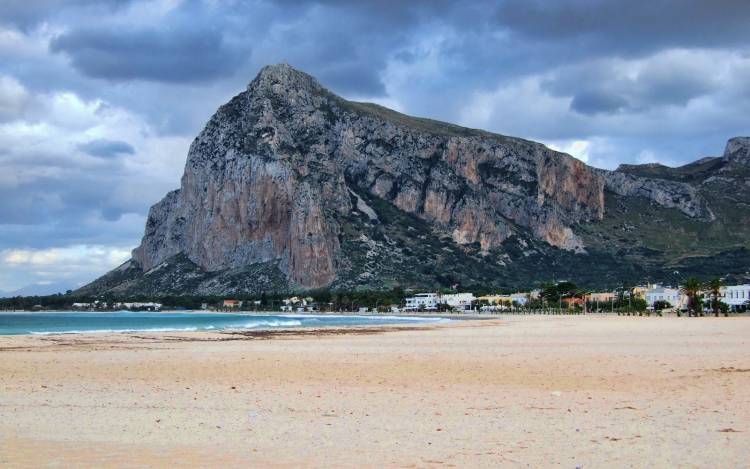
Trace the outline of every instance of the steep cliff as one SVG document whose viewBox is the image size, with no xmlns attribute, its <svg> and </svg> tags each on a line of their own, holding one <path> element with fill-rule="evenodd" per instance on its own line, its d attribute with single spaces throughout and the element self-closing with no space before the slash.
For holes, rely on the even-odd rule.
<svg viewBox="0 0 750 469">
<path fill-rule="evenodd" d="M 717 216 L 704 191 L 693 182 L 623 167 L 615 171 L 599 170 L 535 142 L 403 115 L 373 104 L 349 102 L 327 91 L 313 78 L 287 65 L 266 66 L 243 92 L 218 109 L 191 146 L 180 187 L 151 208 L 141 245 L 133 251 L 132 261 L 117 272 L 127 271 L 127 281 L 114 281 L 110 275 L 86 288 L 129 293 L 140 291 L 172 293 L 250 291 L 281 289 L 384 287 L 396 285 L 425 287 L 454 281 L 497 285 L 544 279 L 555 272 L 575 277 L 577 264 L 594 274 L 593 264 L 636 277 L 649 269 L 635 265 L 599 239 L 599 228 L 607 224 L 612 200 L 637 201 L 698 226 L 714 224 Z M 747 139 L 731 140 L 725 157 L 747 162 Z M 156 273 L 178 269 L 171 282 L 155 281 Z M 747 237 L 739 239 L 739 248 L 747 247 Z"/>
</svg>

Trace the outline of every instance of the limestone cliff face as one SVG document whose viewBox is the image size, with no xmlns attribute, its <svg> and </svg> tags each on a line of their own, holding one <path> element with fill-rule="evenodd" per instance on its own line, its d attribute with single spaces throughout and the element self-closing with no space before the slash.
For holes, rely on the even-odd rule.
<svg viewBox="0 0 750 469">
<path fill-rule="evenodd" d="M 634 175 L 618 171 L 602 171 L 605 181 L 606 188 L 614 193 L 624 196 L 633 197 L 644 197 L 664 207 L 677 209 L 691 217 L 711 220 L 712 216 L 705 206 L 697 190 L 691 185 L 680 182 L 634 176 Z"/>
<path fill-rule="evenodd" d="M 677 208 L 691 217 L 708 216 L 698 194 L 688 185 L 593 169 L 566 154 L 555 152 L 537 143 L 402 115 L 372 104 L 348 102 L 328 92 L 311 77 L 284 64 L 264 68 L 245 90 L 219 109 L 191 145 L 180 189 L 172 192 L 151 208 L 142 244 L 133 251 L 133 258 L 146 272 L 178 253 L 209 272 L 274 261 L 292 284 L 307 288 L 329 285 L 340 273 L 342 220 L 357 208 L 351 191 L 369 194 L 425 221 L 459 245 L 478 245 L 482 252 L 491 251 L 522 231 L 555 247 L 577 252 L 587 249 L 574 229 L 576 224 L 599 220 L 605 216 L 605 189 L 621 195 L 644 196 L 660 206 Z"/>
</svg>

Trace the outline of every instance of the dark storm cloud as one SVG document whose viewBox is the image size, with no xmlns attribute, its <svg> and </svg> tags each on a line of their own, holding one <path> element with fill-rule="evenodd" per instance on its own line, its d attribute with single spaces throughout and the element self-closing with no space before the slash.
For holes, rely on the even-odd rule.
<svg viewBox="0 0 750 469">
<path fill-rule="evenodd" d="M 375 31 L 367 30 L 367 22 L 360 16 L 347 16 L 344 12 L 334 11 L 327 8 L 312 8 L 298 12 L 298 16 L 288 17 L 282 21 L 283 26 L 275 28 L 272 34 L 264 38 L 266 49 L 258 58 L 266 63 L 285 61 L 310 73 L 327 86 L 342 94 L 356 94 L 372 96 L 381 96 L 385 94 L 385 89 L 380 76 L 386 65 L 386 52 L 405 40 L 405 36 L 395 31 L 391 36 L 383 37 Z M 336 17 L 340 21 L 330 21 Z"/>
<path fill-rule="evenodd" d="M 51 221 L 55 221 L 82 225 L 83 219 L 91 217 L 100 217 L 110 221 L 116 221 L 124 213 L 140 211 L 142 201 L 124 200 L 117 200 L 113 187 L 122 184 L 119 176 L 108 177 L 103 174 L 80 172 L 74 172 L 63 178 L 40 177 L 31 182 L 20 184 L 10 189 L 0 188 L 0 194 L 4 202 L 0 207 L 0 219 L 4 224 L 21 225 L 43 225 Z M 114 174 L 119 173 L 114 165 L 107 168 Z"/>
<path fill-rule="evenodd" d="M 233 47 L 225 42 L 220 32 L 200 29 L 179 29 L 169 32 L 158 30 L 154 27 L 124 32 L 115 32 L 110 29 L 91 29 L 74 31 L 55 38 L 50 45 L 51 52 L 64 52 L 70 57 L 75 68 L 88 76 L 118 81 L 134 79 L 174 82 L 187 82 L 204 81 L 231 74 L 249 53 L 249 48 Z"/>
<path fill-rule="evenodd" d="M 302 2 L 294 0 L 277 0 L 268 2 L 282 7 L 286 11 L 297 8 L 313 9 L 318 8 L 327 8 L 345 17 L 356 17 L 370 19 L 370 29 L 390 32 L 396 29 L 402 29 L 431 20 L 436 17 L 442 17 L 447 21 L 455 23 L 462 23 L 469 15 L 491 7 L 491 2 L 484 1 L 464 2 L 460 4 L 452 0 L 414 0 L 406 2 L 402 0 L 366 0 L 354 2 L 347 0 L 322 0 Z"/>
<path fill-rule="evenodd" d="M 461 7 L 447 0 L 402 2 L 393 0 L 353 2 L 334 0 L 300 2 L 281 0 L 262 2 L 240 2 L 231 14 L 253 18 L 261 4 L 266 8 L 265 15 L 271 22 L 243 37 L 243 31 L 233 30 L 233 34 L 251 41 L 258 41 L 262 43 L 252 64 L 255 69 L 265 64 L 285 61 L 313 75 L 326 86 L 341 94 L 375 97 L 385 96 L 386 92 L 382 77 L 390 57 L 414 42 L 423 29 L 430 29 L 436 24 L 451 24 L 451 28 L 462 23 L 481 3 Z"/>
<path fill-rule="evenodd" d="M 715 64 L 702 62 L 693 55 L 682 53 L 664 54 L 632 64 L 609 60 L 591 62 L 558 70 L 542 83 L 543 89 L 556 96 L 572 96 L 570 109 L 584 114 L 617 113 L 622 111 L 641 112 L 664 106 L 684 107 L 693 99 L 706 95 L 719 86 L 715 76 L 716 72 Z"/>
<path fill-rule="evenodd" d="M 134 154 L 135 150 L 132 146 L 126 142 L 103 139 L 97 139 L 78 145 L 78 149 L 89 155 L 104 158 L 128 154 Z"/>
<path fill-rule="evenodd" d="M 449 88 L 484 87 L 528 73 L 539 72 L 556 65 L 603 56 L 631 57 L 654 52 L 670 47 L 721 47 L 747 44 L 747 23 L 750 18 L 750 2 L 743 0 L 656 0 L 649 2 L 636 2 L 621 0 L 521 0 L 458 2 L 436 1 L 360 1 L 322 0 L 304 3 L 283 0 L 270 3 L 287 7 L 283 13 L 307 11 L 310 24 L 316 26 L 315 30 L 305 30 L 308 43 L 318 50 L 328 49 L 325 35 L 335 33 L 340 49 L 346 50 L 352 43 L 359 44 L 363 59 L 361 71 L 355 80 L 333 80 L 336 85 L 346 83 L 345 88 L 354 89 L 361 83 L 370 83 L 377 79 L 387 58 L 397 56 L 407 60 L 414 51 L 406 47 L 418 38 L 448 32 L 439 54 L 454 75 Z M 333 59 L 338 62 L 352 60 L 345 53 Z M 298 42 L 289 37 L 288 43 L 292 50 Z M 321 65 L 315 60 L 311 68 Z"/>
<path fill-rule="evenodd" d="M 643 71 L 637 78 L 635 88 L 641 101 L 645 103 L 682 106 L 686 104 L 692 99 L 699 97 L 711 91 L 717 85 L 713 82 L 712 69 L 695 69 L 688 63 L 671 62 L 668 66 L 650 67 Z"/>
<path fill-rule="evenodd" d="M 750 16 L 750 2 L 743 0 L 662 0 L 640 1 L 616 0 L 569 0 L 551 1 L 529 0 L 507 0 L 501 3 L 496 15 L 499 24 L 529 40 L 540 42 L 568 41 L 585 50 L 610 53 L 617 52 L 632 53 L 654 50 L 672 46 L 687 47 L 713 47 L 725 45 L 747 44 L 747 23 Z"/>
<path fill-rule="evenodd" d="M 142 80 L 169 82 L 206 82 L 226 79 L 238 70 L 255 69 L 268 63 L 287 61 L 309 72 L 340 93 L 377 96 L 386 94 L 381 76 L 389 57 L 414 39 L 422 27 L 439 23 L 453 28 L 473 26 L 469 18 L 478 14 L 485 8 L 483 3 L 460 7 L 449 1 L 381 2 L 340 2 L 242 1 L 219 4 L 197 1 L 186 1 L 169 13 L 157 27 L 139 28 L 130 24 L 76 25 L 50 43 L 50 50 L 67 55 L 76 69 L 88 77 L 121 81 Z M 251 61 L 251 44 L 253 49 L 261 48 L 256 59 Z"/>
<path fill-rule="evenodd" d="M 627 100 L 620 96 L 608 93 L 604 91 L 595 90 L 583 91 L 576 94 L 571 101 L 571 109 L 584 114 L 611 113 L 617 112 L 628 105 Z"/>
<path fill-rule="evenodd" d="M 388 38 L 380 38 L 361 30 L 362 26 L 360 19 L 353 19 L 339 24 L 323 26 L 315 19 L 329 15 L 322 12 L 311 12 L 311 21 L 303 21 L 278 36 L 276 47 L 292 64 L 311 73 L 323 83 L 342 94 L 354 94 L 374 96 L 381 96 L 385 94 L 385 88 L 380 76 L 386 65 L 386 56 L 383 52 L 395 46 L 399 41 L 403 41 L 404 37 L 396 34 Z"/>
<path fill-rule="evenodd" d="M 47 19 L 76 10 L 78 14 L 89 13 L 109 13 L 130 3 L 132 0 L 67 0 L 63 3 L 57 0 L 3 0 L 0 4 L 0 24 L 13 25 L 22 29 L 28 29 Z"/>
</svg>

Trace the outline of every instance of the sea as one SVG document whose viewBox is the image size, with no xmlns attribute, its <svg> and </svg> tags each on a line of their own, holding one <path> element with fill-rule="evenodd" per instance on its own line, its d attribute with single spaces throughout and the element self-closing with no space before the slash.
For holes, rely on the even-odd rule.
<svg viewBox="0 0 750 469">
<path fill-rule="evenodd" d="M 0 313 L 0 335 L 84 333 L 151 332 L 259 330 L 269 330 L 283 328 L 367 326 L 401 324 L 426 324 L 450 321 L 450 319 L 439 318 L 385 315 L 367 315 L 259 314 L 187 312 L 82 312 L 65 311 L 61 312 L 24 312 Z"/>
</svg>

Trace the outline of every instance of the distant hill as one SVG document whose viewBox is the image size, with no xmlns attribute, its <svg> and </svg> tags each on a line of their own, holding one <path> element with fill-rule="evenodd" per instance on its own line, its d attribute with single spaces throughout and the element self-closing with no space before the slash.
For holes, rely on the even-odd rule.
<svg viewBox="0 0 750 469">
<path fill-rule="evenodd" d="M 526 288 L 540 281 L 564 278 L 592 286 L 609 286 L 648 279 L 674 282 L 688 275 L 744 274 L 750 264 L 750 138 L 731 138 L 724 154 L 675 169 L 659 165 L 622 166 L 614 171 L 599 170 L 536 142 L 404 115 L 373 104 L 346 101 L 323 88 L 313 77 L 284 64 L 265 67 L 244 91 L 219 108 L 190 148 L 180 189 L 171 192 L 151 208 L 142 242 L 128 262 L 78 291 L 82 293 L 159 294 L 211 294 L 332 288 L 336 289 L 431 288 L 449 285 Z"/>
<path fill-rule="evenodd" d="M 44 284 L 30 284 L 14 291 L 6 292 L 0 292 L 0 297 L 4 297 L 6 298 L 20 296 L 42 296 L 60 293 L 64 293 L 68 290 L 74 289 L 75 287 L 68 283 L 62 282 L 54 282 L 56 283 Z"/>
</svg>

